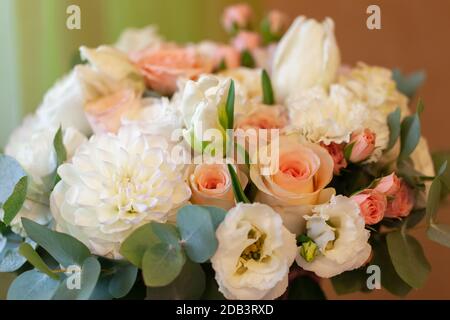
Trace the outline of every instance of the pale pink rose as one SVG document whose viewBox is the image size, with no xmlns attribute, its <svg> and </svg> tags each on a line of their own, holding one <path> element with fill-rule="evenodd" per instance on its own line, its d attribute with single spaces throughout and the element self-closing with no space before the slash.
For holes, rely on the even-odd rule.
<svg viewBox="0 0 450 320">
<path fill-rule="evenodd" d="M 235 200 L 230 175 L 226 165 L 218 164 L 202 164 L 195 166 L 189 175 L 189 183 L 192 193 L 191 202 L 194 204 L 216 206 L 228 210 L 235 205 Z M 243 188 L 247 185 L 248 179 L 244 174 L 237 170 L 242 188 Z"/>
<path fill-rule="evenodd" d="M 396 176 L 395 172 L 394 172 L 389 175 L 382 178 L 379 181 L 374 189 L 382 193 L 387 196 L 391 196 L 395 194 L 399 191 L 400 187 L 400 179 Z"/>
<path fill-rule="evenodd" d="M 367 225 L 371 225 L 375 224 L 379 222 L 383 219 L 387 206 L 387 199 L 385 195 L 375 190 L 371 189 L 367 189 L 351 197 L 360 207 L 361 214 L 364 218 Z"/>
<path fill-rule="evenodd" d="M 319 198 L 319 194 L 329 183 L 333 176 L 333 160 L 326 150 L 318 145 L 306 142 L 302 142 L 300 137 L 296 135 L 291 135 L 287 136 L 280 136 L 278 149 L 277 147 L 274 155 L 267 151 L 272 150 L 271 145 L 260 147 L 257 154 L 260 157 L 264 155 L 270 155 L 271 165 L 272 170 L 267 171 L 267 165 L 262 158 L 256 159 L 252 157 L 252 163 L 250 167 L 250 177 L 259 190 L 257 197 L 258 201 L 269 205 L 290 206 L 316 204 Z M 272 165 L 278 164 L 277 169 Z M 271 144 L 278 142 L 272 141 Z"/>
<path fill-rule="evenodd" d="M 385 216 L 391 218 L 397 218 L 404 217 L 408 216 L 413 208 L 414 204 L 414 196 L 413 192 L 409 187 L 405 181 L 401 180 L 399 190 L 394 194 L 392 199 L 388 201 L 388 204 Z"/>
<path fill-rule="evenodd" d="M 132 118 L 137 113 L 141 106 L 140 98 L 133 89 L 124 89 L 90 102 L 85 105 L 85 113 L 94 133 L 103 133 L 107 132 L 116 133 L 120 127 L 122 118 L 125 117 Z"/>
<path fill-rule="evenodd" d="M 358 163 L 367 159 L 371 156 L 375 148 L 375 144 L 376 136 L 372 131 L 368 129 L 364 129 L 353 133 L 351 137 L 350 144 L 353 144 L 349 160 L 354 163 Z"/>
<path fill-rule="evenodd" d="M 334 162 L 334 167 L 333 171 L 334 175 L 339 175 L 341 170 L 342 169 L 346 168 L 348 164 L 344 156 L 344 144 L 337 144 L 333 142 L 328 145 L 321 143 L 321 146 L 325 148 L 328 152 L 332 158 Z"/>
<path fill-rule="evenodd" d="M 232 5 L 225 8 L 224 13 L 222 17 L 222 22 L 224 27 L 227 32 L 234 32 L 236 27 L 239 29 L 244 29 L 248 27 L 251 21 L 253 13 L 252 9 L 249 5 L 244 3 Z"/>
<path fill-rule="evenodd" d="M 242 31 L 237 34 L 237 36 L 233 38 L 232 43 L 233 47 L 240 51 L 242 51 L 246 50 L 251 51 L 260 47 L 261 43 L 261 38 L 259 34 L 255 32 L 247 31 Z"/>
<path fill-rule="evenodd" d="M 282 129 L 287 125 L 288 121 L 287 114 L 282 106 L 277 105 L 269 106 L 261 104 L 257 106 L 253 112 L 244 117 L 238 118 L 236 127 L 243 129 Z"/>
<path fill-rule="evenodd" d="M 211 72 L 213 67 L 212 61 L 206 57 L 201 55 L 193 48 L 162 47 L 157 49 L 149 49 L 134 53 L 130 55 L 131 60 L 136 64 L 145 78 L 147 86 L 152 89 L 163 94 L 169 95 L 176 91 L 177 87 L 177 79 L 182 78 L 195 80 L 201 74 Z"/>
<path fill-rule="evenodd" d="M 270 28 L 270 32 L 275 35 L 280 35 L 284 33 L 287 29 L 289 26 L 289 17 L 284 13 L 280 11 L 276 10 L 269 11 L 268 18 Z"/>
</svg>

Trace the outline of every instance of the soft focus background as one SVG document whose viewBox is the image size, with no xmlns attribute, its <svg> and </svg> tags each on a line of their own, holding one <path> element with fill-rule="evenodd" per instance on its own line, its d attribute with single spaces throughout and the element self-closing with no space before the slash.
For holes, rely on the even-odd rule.
<svg viewBox="0 0 450 320">
<path fill-rule="evenodd" d="M 32 0 L 0 0 L 0 150 L 4 145 L 12 129 L 17 126 L 25 114 L 34 110 L 40 102 L 45 91 L 77 61 L 77 48 L 82 45 L 91 46 L 114 42 L 124 27 L 142 27 L 148 24 L 156 24 L 167 39 L 184 42 L 206 39 L 225 40 L 225 35 L 220 26 L 220 15 L 224 7 L 237 1 L 225 0 Z M 398 67 L 407 73 L 423 68 L 427 73 L 427 81 L 419 93 L 426 103 L 426 110 L 422 118 L 423 134 L 427 137 L 432 151 L 450 150 L 450 109 L 447 105 L 447 96 L 450 92 L 450 43 L 449 39 L 450 25 L 450 1 L 444 0 L 254 0 L 246 2 L 252 5 L 258 19 L 266 11 L 274 8 L 287 12 L 292 18 L 302 14 L 319 19 L 329 16 L 335 20 L 337 36 L 344 63 L 353 64 L 360 61 L 392 68 Z M 432 266 L 433 270 L 426 285 L 423 289 L 410 293 L 407 299 L 450 299 L 450 250 L 428 241 L 419 226 L 417 232 Z M 390 299 L 395 297 L 381 290 L 370 294 L 355 294 L 336 297 L 329 282 L 325 280 L 324 285 L 328 298 Z M 366 26 L 367 8 L 371 3 L 381 6 L 382 30 L 368 30 Z M 67 30 L 66 25 L 66 9 L 71 3 L 81 7 L 81 30 Z M 450 206 L 446 205 L 441 208 L 440 216 L 443 222 L 450 223 Z M 4 296 L 6 285 L 0 279 L 0 297 Z"/>
</svg>

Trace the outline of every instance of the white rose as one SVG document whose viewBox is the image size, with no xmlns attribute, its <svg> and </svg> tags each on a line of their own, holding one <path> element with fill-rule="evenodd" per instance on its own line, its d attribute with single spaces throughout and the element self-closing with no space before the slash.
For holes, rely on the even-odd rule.
<svg viewBox="0 0 450 320">
<path fill-rule="evenodd" d="M 58 126 L 52 125 L 35 116 L 28 116 L 24 120 L 21 126 L 16 129 L 9 138 L 9 141 L 5 148 L 5 153 L 18 161 L 29 177 L 28 185 L 27 198 L 22 208 L 13 220 L 11 224 L 13 231 L 24 236 L 24 232 L 21 222 L 22 217 L 28 218 L 41 224 L 47 224 L 51 219 L 48 201 L 48 198 L 52 182 L 49 178 L 56 168 L 56 154 L 54 149 L 53 142 Z M 68 128 L 63 131 L 63 141 L 67 154 L 67 158 L 71 157 L 80 144 L 86 141 L 86 137 L 73 128 Z"/>
<path fill-rule="evenodd" d="M 150 221 L 167 222 L 170 216 L 175 215 L 178 207 L 186 203 L 190 196 L 190 190 L 183 177 L 184 166 L 173 162 L 166 141 L 158 136 L 145 135 L 135 126 L 126 126 L 116 135 L 111 134 L 95 135 L 78 149 L 71 162 L 60 166 L 58 173 L 61 178 L 51 195 L 51 210 L 55 218 L 57 230 L 70 234 L 86 244 L 94 254 L 120 260 L 119 248 L 123 240 L 137 228 Z"/>
<path fill-rule="evenodd" d="M 162 37 L 158 33 L 157 27 L 151 25 L 140 29 L 136 28 L 129 28 L 124 30 L 121 34 L 118 40 L 114 46 L 118 49 L 126 53 L 129 53 L 157 46 L 163 42 Z"/>
<path fill-rule="evenodd" d="M 321 87 L 315 87 L 301 92 L 290 97 L 287 102 L 291 123 L 293 128 L 300 131 L 309 141 L 316 143 L 322 142 L 326 144 L 333 142 L 339 144 L 345 142 L 349 142 L 351 133 L 362 128 L 367 118 L 367 107 L 362 103 L 346 88 L 339 85 L 331 85 L 329 93 Z"/>
<path fill-rule="evenodd" d="M 211 259 L 212 264 L 220 290 L 227 299 L 275 299 L 284 293 L 288 284 L 288 275 L 289 269 L 295 258 L 296 250 L 296 238 L 283 226 L 281 217 L 269 206 L 257 203 L 251 204 L 239 203 L 227 213 L 225 219 L 217 229 L 216 234 L 219 244 L 217 251 Z"/>
<path fill-rule="evenodd" d="M 313 240 L 318 248 L 318 255 L 314 257 L 312 261 L 307 262 L 303 256 L 297 254 L 296 261 L 299 266 L 306 270 L 314 272 L 318 276 L 324 278 L 329 278 L 350 270 L 361 267 L 369 258 L 371 251 L 371 247 L 368 242 L 371 233 L 365 229 L 365 223 L 358 206 L 353 200 L 343 196 L 336 196 L 331 199 L 330 203 L 314 207 L 312 216 L 305 216 L 306 221 L 307 236 Z"/>
<path fill-rule="evenodd" d="M 301 90 L 310 88 L 317 85 L 321 85 L 325 88 L 335 80 L 340 64 L 340 55 L 334 33 L 334 23 L 332 19 L 326 18 L 321 24 L 315 20 L 300 16 L 293 23 L 289 29 L 280 41 L 275 53 L 272 70 L 272 81 L 277 99 L 283 101 L 290 95 Z"/>
<path fill-rule="evenodd" d="M 262 91 L 261 74 L 262 70 L 258 69 L 252 69 L 243 67 L 239 67 L 241 68 L 229 69 L 223 71 L 218 74 L 219 78 L 224 79 L 231 78 L 235 81 L 236 103 L 237 108 L 235 108 L 235 113 L 248 113 L 245 107 L 251 104 L 260 103 L 262 102 Z"/>
</svg>

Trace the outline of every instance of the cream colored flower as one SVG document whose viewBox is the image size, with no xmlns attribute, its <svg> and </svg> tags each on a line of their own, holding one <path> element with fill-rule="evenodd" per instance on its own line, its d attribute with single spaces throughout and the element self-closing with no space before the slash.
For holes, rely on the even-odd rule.
<svg viewBox="0 0 450 320">
<path fill-rule="evenodd" d="M 340 66 L 340 53 L 336 41 L 334 33 L 334 23 L 332 19 L 326 18 L 321 24 L 313 19 L 307 19 L 304 15 L 296 18 L 289 29 L 280 41 L 275 53 L 272 70 L 272 81 L 277 99 L 283 101 L 292 94 L 318 85 L 326 88 L 336 79 L 339 66 Z"/>
<path fill-rule="evenodd" d="M 311 216 L 305 216 L 307 230 L 306 235 L 314 241 L 318 248 L 318 252 L 311 262 L 307 262 L 304 257 L 298 254 L 296 260 L 299 266 L 306 270 L 314 272 L 318 277 L 329 278 L 335 276 L 343 272 L 358 268 L 366 262 L 370 255 L 371 251 L 371 247 L 368 242 L 370 232 L 365 229 L 365 225 L 364 218 L 362 217 L 357 203 L 347 197 L 341 196 L 336 196 L 331 199 L 330 203 L 315 207 Z"/>
<path fill-rule="evenodd" d="M 235 83 L 236 93 L 237 107 L 235 111 L 237 113 L 246 113 L 246 106 L 252 103 L 261 103 L 263 94 L 262 95 L 261 72 L 263 72 L 259 69 L 252 69 L 243 67 L 239 67 L 241 68 L 228 69 L 219 73 L 218 76 L 219 78 L 224 80 L 229 78 L 233 79 Z"/>
<path fill-rule="evenodd" d="M 227 299 L 274 299 L 282 295 L 288 286 L 288 275 L 289 269 L 295 258 L 296 246 L 295 236 L 287 231 L 282 225 L 282 221 L 278 214 L 268 206 L 259 203 L 249 204 L 240 203 L 228 212 L 225 219 L 217 229 L 216 234 L 219 244 L 217 251 L 211 259 L 212 264 L 220 290 Z"/>
<path fill-rule="evenodd" d="M 126 53 L 134 52 L 158 46 L 163 42 L 163 38 L 158 33 L 157 27 L 150 25 L 143 28 L 129 28 L 124 30 L 121 34 L 118 40 L 115 44 L 114 47 Z"/>
<path fill-rule="evenodd" d="M 177 208 L 185 203 L 190 198 L 190 191 L 183 177 L 183 166 L 172 162 L 167 142 L 160 137 L 144 135 L 136 126 L 126 126 L 116 135 L 106 134 L 94 136 L 77 150 L 71 162 L 61 166 L 58 170 L 61 180 L 57 185 L 51 195 L 51 209 L 55 219 L 57 230 L 70 234 L 86 244 L 93 253 L 115 259 L 121 258 L 119 251 L 122 241 L 138 227 L 150 221 L 167 222 L 170 216 L 175 215 Z"/>
<path fill-rule="evenodd" d="M 51 219 L 48 201 L 48 197 L 53 182 L 51 178 L 52 173 L 56 170 L 56 154 L 54 149 L 53 140 L 59 127 L 45 122 L 37 116 L 28 116 L 18 128 L 11 135 L 5 149 L 5 153 L 18 161 L 29 177 L 28 185 L 27 198 L 22 208 L 13 220 L 11 224 L 13 232 L 23 235 L 25 235 L 21 222 L 22 217 L 28 218 L 41 224 L 47 224 Z M 86 137 L 73 128 L 68 128 L 63 131 L 63 141 L 69 160 L 79 145 L 86 141 Z"/>
</svg>

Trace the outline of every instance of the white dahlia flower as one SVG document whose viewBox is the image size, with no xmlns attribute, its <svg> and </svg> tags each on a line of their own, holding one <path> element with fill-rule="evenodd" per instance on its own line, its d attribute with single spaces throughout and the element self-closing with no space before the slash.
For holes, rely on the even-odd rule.
<svg viewBox="0 0 450 320">
<path fill-rule="evenodd" d="M 219 244 L 217 251 L 211 259 L 212 265 L 215 271 L 219 289 L 227 299 L 275 299 L 284 293 L 288 284 L 288 275 L 289 269 L 295 258 L 296 252 L 296 238 L 283 225 L 281 217 L 270 207 L 260 203 L 248 204 L 239 203 L 227 213 L 225 219 L 217 229 L 216 234 Z"/>
<path fill-rule="evenodd" d="M 59 127 L 43 122 L 41 118 L 34 116 L 28 116 L 18 128 L 13 131 L 5 148 L 5 153 L 18 161 L 29 177 L 28 184 L 27 198 L 22 208 L 13 220 L 11 224 L 13 232 L 23 235 L 25 235 L 21 222 L 22 217 L 28 218 L 40 224 L 46 224 L 51 220 L 48 199 L 52 181 L 50 178 L 52 174 L 56 169 L 56 155 L 53 144 L 54 138 Z M 86 141 L 86 137 L 73 128 L 68 128 L 63 131 L 63 143 L 66 149 L 67 157 L 71 157 L 80 144 Z"/>
<path fill-rule="evenodd" d="M 183 177 L 183 166 L 172 161 L 167 142 L 159 136 L 144 135 L 137 126 L 126 126 L 121 129 L 117 135 L 109 134 L 95 135 L 78 149 L 71 162 L 60 166 L 58 173 L 61 178 L 51 195 L 51 209 L 55 219 L 57 230 L 70 234 L 86 244 L 94 254 L 116 259 L 120 259 L 119 248 L 124 239 L 138 227 L 151 221 L 166 222 L 190 197 L 190 190 Z"/>
<path fill-rule="evenodd" d="M 368 242 L 370 232 L 365 229 L 365 223 L 358 206 L 353 200 L 343 196 L 336 196 L 331 199 L 330 203 L 314 207 L 312 216 L 305 216 L 307 233 L 306 234 L 317 246 L 318 251 L 315 256 L 309 257 L 313 259 L 308 261 L 301 254 L 297 254 L 296 261 L 299 266 L 306 270 L 314 272 L 318 276 L 324 278 L 329 278 L 337 275 L 343 272 L 358 268 L 366 262 L 370 255 L 371 251 L 371 247 Z"/>
</svg>

